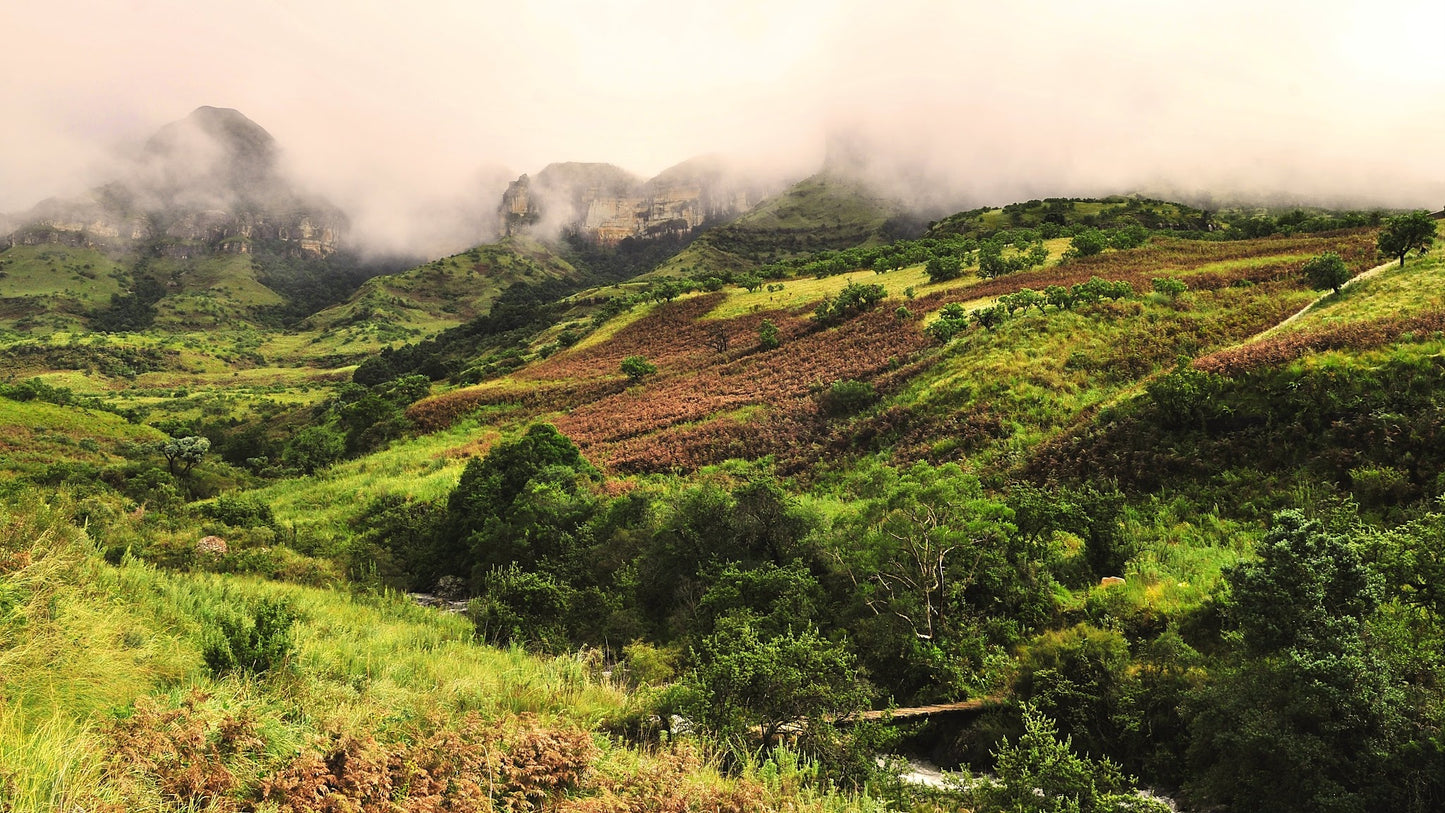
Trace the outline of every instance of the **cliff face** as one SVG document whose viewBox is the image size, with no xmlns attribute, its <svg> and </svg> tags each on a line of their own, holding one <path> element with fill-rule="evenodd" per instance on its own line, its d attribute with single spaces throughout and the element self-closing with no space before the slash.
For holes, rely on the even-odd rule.
<svg viewBox="0 0 1445 813">
<path fill-rule="evenodd" d="M 503 234 L 533 233 L 548 235 L 572 231 L 602 244 L 613 245 L 628 237 L 644 239 L 685 234 L 706 224 L 741 213 L 764 197 L 766 190 L 731 171 L 716 159 L 696 159 L 672 168 L 645 182 L 609 164 L 551 164 L 533 179 L 525 174 L 509 185 L 497 210 Z"/>
<path fill-rule="evenodd" d="M 155 243 L 163 254 L 182 258 L 215 253 L 250 253 L 256 241 L 268 241 L 292 254 L 323 257 L 337 250 L 348 226 L 344 213 L 327 202 L 301 197 L 277 171 L 277 150 L 272 135 L 235 110 L 201 107 L 185 119 L 165 126 L 149 140 L 141 154 L 122 170 L 120 179 L 94 190 L 87 200 L 48 200 L 12 220 L 12 226 L 0 235 L 0 244 L 9 246 L 51 243 L 88 247 L 123 248 L 142 242 Z"/>
</svg>

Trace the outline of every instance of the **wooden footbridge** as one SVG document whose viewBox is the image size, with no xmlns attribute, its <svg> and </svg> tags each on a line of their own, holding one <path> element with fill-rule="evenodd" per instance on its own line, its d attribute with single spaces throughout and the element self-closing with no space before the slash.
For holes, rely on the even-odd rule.
<svg viewBox="0 0 1445 813">
<path fill-rule="evenodd" d="M 977 713 L 986 708 L 997 706 L 1004 702 L 1002 697 L 987 697 L 951 703 L 907 708 L 862 711 L 839 718 L 836 722 L 842 724 L 870 721 L 899 722 L 946 715 Z"/>
</svg>

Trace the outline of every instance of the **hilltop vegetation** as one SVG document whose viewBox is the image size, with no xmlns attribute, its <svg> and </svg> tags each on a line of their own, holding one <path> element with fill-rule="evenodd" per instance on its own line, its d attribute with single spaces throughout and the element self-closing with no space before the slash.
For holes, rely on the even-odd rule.
<svg viewBox="0 0 1445 813">
<path fill-rule="evenodd" d="M 905 210 L 901 202 L 885 199 L 857 181 L 821 173 L 800 182 L 784 192 L 761 203 L 729 223 L 711 229 L 657 269 L 655 275 L 704 277 L 712 273 L 748 271 L 759 265 L 823 250 L 846 248 L 906 235 Z"/>
<path fill-rule="evenodd" d="M 1215 214 L 1149 200 L 1041 201 L 947 217 L 924 236 L 890 232 L 894 211 L 820 177 L 685 246 L 656 273 L 633 279 L 660 249 L 538 245 L 510 239 L 372 282 L 295 333 L 220 331 L 210 342 L 160 330 L 181 312 L 160 308 L 150 333 L 11 335 L 0 456 L 12 534 L 0 551 L 0 695 L 24 698 L 0 722 L 19 747 L 0 751 L 0 783 L 23 810 L 57 800 L 153 807 L 305 809 L 324 791 L 337 804 L 397 803 L 602 809 L 1023 808 L 1140 809 L 1135 778 L 1193 804 L 1235 809 L 1430 810 L 1445 796 L 1440 603 L 1442 330 L 1439 249 L 1411 247 L 1402 267 L 1372 214 Z M 892 784 L 874 757 L 892 748 L 996 773 L 999 779 L 944 797 Z M 853 711 L 969 698 L 991 700 L 975 717 L 898 729 L 845 723 Z M 41 639 L 96 651 L 119 677 L 104 689 L 38 658 Z M 389 591 L 425 591 L 466 604 L 464 617 L 415 608 Z M 1333 254 L 1352 282 L 1319 286 L 1305 267 Z M 102 607 L 116 626 L 93 624 L 84 606 Z M 77 696 L 61 710 L 31 698 Z M 165 442 L 196 457 L 175 466 Z"/>
</svg>

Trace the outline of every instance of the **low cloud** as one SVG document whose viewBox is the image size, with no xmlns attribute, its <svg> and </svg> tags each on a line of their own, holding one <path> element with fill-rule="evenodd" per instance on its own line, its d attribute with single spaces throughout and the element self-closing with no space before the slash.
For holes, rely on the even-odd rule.
<svg viewBox="0 0 1445 813">
<path fill-rule="evenodd" d="M 0 211 L 24 210 L 46 196 L 76 193 L 104 179 L 118 145 L 141 143 L 153 130 L 203 104 L 237 108 L 276 136 L 286 174 L 349 211 L 356 240 L 379 250 L 453 250 L 488 235 L 505 181 L 557 161 L 610 161 L 643 178 L 697 154 L 723 152 L 772 177 L 801 176 L 820 166 L 829 137 L 854 143 L 871 178 L 900 195 L 938 207 L 998 204 L 1031 197 L 1140 191 L 1183 196 L 1433 208 L 1445 203 L 1445 178 L 1434 171 L 1445 135 L 1445 76 L 1432 35 L 1445 26 L 1445 9 L 1421 3 L 1253 2 L 1170 4 L 1108 0 L 1090 4 L 937 2 L 932 0 L 683 4 L 636 0 L 613 3 L 433 3 L 405 15 L 381 2 L 207 3 L 144 0 L 123 4 L 24 1 L 7 11 L 6 48 L 0 51 L 0 89 L 9 103 L 0 138 Z"/>
</svg>

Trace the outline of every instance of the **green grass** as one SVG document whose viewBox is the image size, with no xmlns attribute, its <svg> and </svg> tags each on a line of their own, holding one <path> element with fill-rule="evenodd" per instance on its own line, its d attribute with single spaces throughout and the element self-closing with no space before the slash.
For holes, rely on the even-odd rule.
<svg viewBox="0 0 1445 813">
<path fill-rule="evenodd" d="M 484 454 L 501 434 L 501 429 L 482 425 L 483 420 L 496 419 L 501 410 L 489 410 L 444 431 L 398 442 L 365 458 L 343 462 L 313 476 L 286 480 L 275 483 L 252 493 L 272 506 L 278 521 L 324 538 L 337 538 L 350 532 L 343 527 L 370 499 L 386 494 L 399 494 L 423 500 L 443 499 L 454 487 L 468 459 L 474 455 Z"/>
<path fill-rule="evenodd" d="M 152 427 L 129 423 L 115 414 L 36 401 L 18 402 L 0 397 L 0 472 L 33 474 L 56 462 L 81 462 L 101 465 L 115 460 L 118 445 L 128 443 L 148 444 L 163 440 L 165 436 Z"/>
<path fill-rule="evenodd" d="M 1004 464 L 1076 423 L 1100 407 L 1139 392 L 1141 382 L 1160 369 L 1171 367 L 1177 355 L 1196 355 L 1212 347 L 1237 341 L 1311 299 L 1310 292 L 1269 290 L 1259 287 L 1190 293 L 1177 304 L 1160 303 L 1147 298 L 1100 308 L 1015 316 L 992 331 L 971 330 L 942 350 L 940 360 L 911 382 L 894 400 L 922 414 L 946 418 L 962 412 L 995 425 L 995 439 L 966 451 L 972 465 Z M 938 437 L 932 454 L 950 457 L 960 452 L 957 439 Z M 1155 360 L 1141 365 L 1139 358 L 1145 349 L 1154 352 Z"/>
<path fill-rule="evenodd" d="M 9 813 L 80 809 L 195 810 L 207 806 L 165 790 L 175 771 L 198 768 L 206 778 L 221 772 L 235 780 L 217 801 L 254 805 L 264 778 L 284 769 L 302 754 L 366 753 L 367 743 L 408 743 L 421 731 L 480 725 L 501 737 L 500 747 L 534 770 L 566 754 L 513 751 L 507 740 L 513 729 L 550 731 L 591 730 L 630 707 L 629 697 L 603 677 L 586 653 L 553 659 L 477 645 L 469 620 L 418 606 L 397 595 L 358 594 L 231 576 L 166 572 L 128 559 L 108 566 L 95 553 L 105 534 L 93 539 L 75 523 L 73 508 L 62 495 L 46 502 L 32 496 L 0 507 L 0 805 Z M 596 798 L 600 809 L 648 809 L 644 799 L 748 799 L 749 810 L 883 811 L 867 796 L 844 796 L 810 781 L 811 768 L 791 752 L 743 760 L 739 778 L 724 778 L 694 745 L 633 750 L 606 737 L 585 736 L 587 786 L 572 793 Z M 201 656 L 217 616 L 263 600 L 284 601 L 298 614 L 289 659 L 263 675 L 213 674 Z M 240 733 L 235 750 L 208 751 L 224 720 Z M 134 750 L 124 762 L 115 762 L 126 737 Z"/>
<path fill-rule="evenodd" d="M 1424 258 L 1410 258 L 1402 269 L 1393 260 L 1377 275 L 1350 284 L 1337 293 L 1330 293 L 1309 311 L 1286 327 L 1285 331 L 1304 331 L 1384 318 L 1411 316 L 1424 311 L 1445 309 L 1445 287 L 1441 286 L 1442 272 L 1445 268 L 1445 250 L 1437 249 Z"/>
<path fill-rule="evenodd" d="M 0 566 L 0 595 L 6 596 L 0 626 L 0 796 L 18 811 L 63 809 L 82 800 L 115 798 L 101 772 L 107 721 L 142 696 L 176 699 L 198 689 L 213 706 L 242 709 L 259 718 L 274 750 L 283 755 L 331 730 L 363 730 L 384 727 L 385 722 L 478 712 L 489 715 L 537 714 L 590 726 L 625 702 L 619 691 L 591 681 L 578 659 L 539 659 L 517 650 L 497 650 L 473 645 L 471 624 L 459 617 L 420 608 L 401 598 L 364 596 L 244 578 L 170 573 L 132 562 L 111 568 L 94 556 L 85 532 L 72 524 L 63 500 L 47 505 L 34 501 L 0 510 L 6 520 L 0 546 L 0 564 L 10 552 L 25 551 L 30 563 L 10 572 Z M 294 668 L 272 680 L 216 678 L 204 667 L 200 652 L 207 620 L 223 608 L 265 597 L 288 601 L 299 613 Z"/>
</svg>

